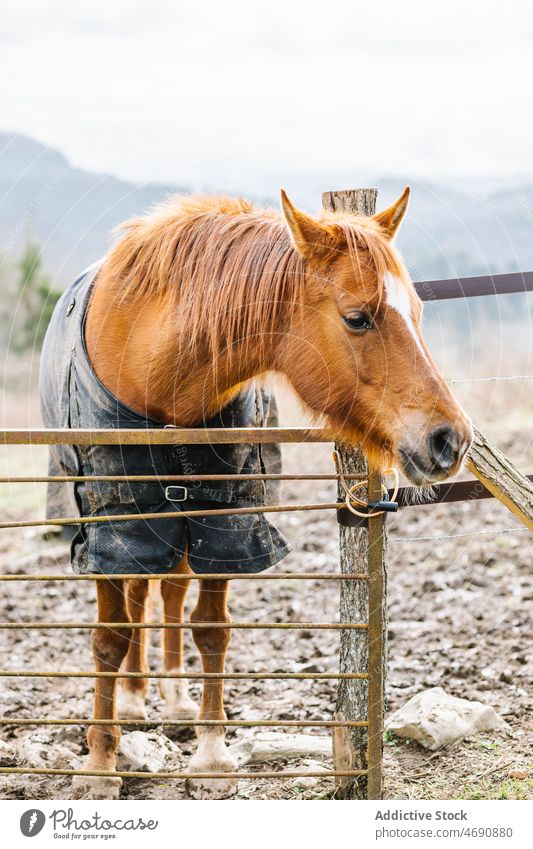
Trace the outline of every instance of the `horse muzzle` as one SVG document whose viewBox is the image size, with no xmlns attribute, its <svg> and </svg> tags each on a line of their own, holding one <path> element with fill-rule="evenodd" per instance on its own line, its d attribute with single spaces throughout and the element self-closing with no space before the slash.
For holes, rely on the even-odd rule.
<svg viewBox="0 0 533 849">
<path fill-rule="evenodd" d="M 410 481 L 416 485 L 428 485 L 445 479 L 458 472 L 472 441 L 472 431 L 469 423 L 464 427 L 454 427 L 447 423 L 443 423 L 411 444 L 406 440 L 398 446 L 398 455 L 402 465 L 403 471 Z"/>
</svg>

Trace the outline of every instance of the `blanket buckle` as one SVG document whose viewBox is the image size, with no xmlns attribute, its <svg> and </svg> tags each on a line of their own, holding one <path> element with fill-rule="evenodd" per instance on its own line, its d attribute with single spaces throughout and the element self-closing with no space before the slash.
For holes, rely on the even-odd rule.
<svg viewBox="0 0 533 849">
<path fill-rule="evenodd" d="M 170 501 L 174 501 L 179 502 L 184 501 L 188 498 L 188 493 L 187 488 L 183 486 L 170 485 L 165 488 L 165 498 Z"/>
</svg>

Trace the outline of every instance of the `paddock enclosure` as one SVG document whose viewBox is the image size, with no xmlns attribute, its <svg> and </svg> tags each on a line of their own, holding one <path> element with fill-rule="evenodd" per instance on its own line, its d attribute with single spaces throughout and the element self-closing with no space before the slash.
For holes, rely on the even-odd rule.
<svg viewBox="0 0 533 849">
<path fill-rule="evenodd" d="M 32 699 L 28 710 L 2 711 L 1 729 L 13 737 L 23 728 L 54 733 L 54 743 L 76 738 L 77 746 L 89 724 L 120 724 L 124 729 L 160 729 L 180 735 L 186 726 L 224 724 L 231 734 L 255 729 L 313 733 L 334 738 L 333 755 L 328 764 L 306 763 L 296 768 L 274 764 L 240 768 L 234 775 L 250 786 L 279 785 L 286 796 L 288 786 L 313 787 L 325 796 L 381 799 L 384 779 L 383 740 L 388 631 L 387 610 L 387 550 L 397 542 L 414 550 L 416 542 L 453 539 L 433 526 L 430 534 L 402 534 L 387 541 L 386 514 L 369 509 L 367 519 L 348 511 L 339 483 L 339 470 L 328 458 L 316 471 L 315 446 L 327 457 L 328 432 L 315 428 L 263 428 L 220 431 L 195 429 L 90 431 L 5 429 L 0 435 L 4 446 L 45 446 L 51 444 L 117 444 L 278 443 L 297 451 L 294 471 L 260 477 L 287 482 L 292 494 L 279 505 L 198 512 L 189 515 L 241 512 L 281 513 L 285 522 L 303 517 L 311 534 L 302 541 L 303 565 L 290 571 L 275 568 L 265 574 L 228 576 L 233 583 L 232 603 L 238 603 L 239 591 L 281 596 L 289 587 L 292 601 L 271 618 L 237 618 L 231 625 L 242 648 L 253 646 L 254 668 L 242 669 L 247 650 L 230 656 L 230 670 L 215 676 L 228 682 L 228 722 L 177 720 L 92 720 L 89 713 L 69 716 L 60 701 L 65 686 L 96 678 L 90 667 L 64 668 L 57 645 L 50 648 L 51 669 L 34 640 L 62 637 L 65 647 L 73 640 L 89 642 L 88 631 L 97 625 L 85 589 L 94 581 L 111 579 L 103 575 L 73 575 L 64 570 L 65 547 L 59 556 L 62 572 L 51 570 L 43 548 L 41 569 L 33 570 L 30 556 L 24 568 L 0 573 L 1 591 L 18 599 L 18 619 L 8 604 L 0 626 L 4 639 L 4 658 L 18 658 L 19 667 L 6 663 L 0 676 L 17 687 L 23 680 L 36 682 L 40 710 Z M 436 486 L 431 504 L 415 505 L 408 488 L 400 488 L 396 499 L 400 510 L 393 522 L 412 522 L 411 516 L 461 508 L 495 496 L 520 524 L 464 533 L 468 536 L 520 534 L 532 528 L 533 501 L 531 479 L 523 476 L 478 433 L 468 467 L 477 477 Z M 415 283 L 422 301 L 533 291 L 533 272 Z M 1 764 L 0 772 L 12 793 L 39 799 L 46 782 L 63 781 L 84 771 L 72 766 Z M 189 775 L 184 769 L 128 770 L 115 772 L 145 793 L 170 797 Z M 344 446 L 337 446 L 347 484 L 367 481 L 367 499 L 375 503 L 383 498 L 382 476 Z M 116 517 L 44 519 L 3 518 L 0 527 L 6 534 L 42 533 L 28 529 L 126 519 Z M 56 620 L 46 616 L 46 607 L 35 618 L 25 612 L 25 600 L 42 592 L 75 602 L 65 605 L 71 618 Z M 290 669 L 279 668 L 279 655 L 297 639 L 309 642 L 311 659 L 322 656 L 330 662 L 328 669 L 304 656 Z M 0 485 L 71 483 L 75 479 L 17 472 L 0 477 Z M 263 710 L 240 716 L 234 699 L 240 687 L 254 688 Z M 193 670 L 182 673 L 156 673 L 152 662 L 149 674 L 119 672 L 116 677 L 187 678 L 194 684 L 210 675 Z M 293 687 L 311 686 L 307 704 L 300 706 Z M 324 715 L 323 698 L 312 697 L 317 688 L 326 688 L 331 712 Z M 28 639 L 27 663 L 21 663 L 21 631 Z M 157 630 L 163 624 L 155 619 L 134 626 Z M 169 521 L 181 521 L 188 513 L 162 514 Z M 16 784 L 30 775 L 41 782 L 35 785 Z M 187 576 L 192 583 L 210 579 L 210 575 Z M 313 619 L 301 619 L 302 609 L 313 609 Z M 176 476 L 172 479 L 182 484 L 199 477 Z M 276 652 L 270 652 L 266 636 L 276 641 Z M 191 622 L 164 626 L 191 629 Z M 337 524 L 341 532 L 340 550 L 336 549 Z M 35 646 L 39 660 L 36 668 L 31 656 Z M 340 601 L 332 605 L 332 586 Z M 306 598 L 305 608 L 298 604 L 298 597 Z M 228 478 L 204 475 L 201 480 Z M 327 543 L 328 557 L 319 554 Z M 137 577 L 159 580 L 159 575 Z M 222 627 L 209 622 L 204 628 Z M 77 598 L 78 587 L 86 596 Z"/>
</svg>

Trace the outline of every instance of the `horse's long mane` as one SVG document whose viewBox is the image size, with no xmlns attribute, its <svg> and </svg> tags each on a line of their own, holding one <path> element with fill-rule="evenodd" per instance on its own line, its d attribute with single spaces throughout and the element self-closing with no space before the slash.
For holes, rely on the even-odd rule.
<svg viewBox="0 0 533 849">
<path fill-rule="evenodd" d="M 290 240 L 287 228 L 280 214 L 271 210 L 257 209 L 249 201 L 221 196 L 172 196 L 146 216 L 133 219 L 122 225 L 123 236 L 110 251 L 102 271 L 115 298 L 129 303 L 149 297 L 163 298 L 170 311 L 179 309 L 180 323 L 185 333 L 179 344 L 183 356 L 199 343 L 215 355 L 226 345 L 252 339 L 255 347 L 279 329 L 280 321 L 291 317 L 309 298 L 305 293 L 306 280 L 305 263 Z M 397 255 L 375 222 L 363 216 L 344 217 L 329 213 L 323 216 L 324 223 L 334 224 L 340 236 L 340 249 L 349 253 L 356 269 L 360 267 L 362 256 L 374 266 L 380 288 L 386 271 L 398 265 Z"/>
</svg>

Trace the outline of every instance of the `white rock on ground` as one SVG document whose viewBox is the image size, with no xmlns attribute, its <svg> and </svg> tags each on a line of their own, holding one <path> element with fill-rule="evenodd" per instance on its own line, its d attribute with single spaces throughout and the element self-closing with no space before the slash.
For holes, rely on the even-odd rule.
<svg viewBox="0 0 533 849">
<path fill-rule="evenodd" d="M 81 760 L 72 750 L 58 743 L 46 734 L 34 733 L 24 738 L 18 746 L 18 758 L 23 765 L 35 768 L 50 768 L 54 769 L 71 768 L 79 768 Z"/>
<path fill-rule="evenodd" d="M 117 769 L 121 771 L 143 771 L 156 772 L 162 769 L 168 758 L 179 754 L 179 749 L 169 738 L 157 731 L 144 732 L 140 731 L 135 731 L 122 734 L 117 755 Z"/>
<path fill-rule="evenodd" d="M 288 734 L 272 732 L 261 732 L 253 736 L 248 737 L 240 742 L 229 747 L 230 752 L 240 766 L 244 764 L 277 760 L 289 760 L 294 758 L 311 757 L 331 757 L 332 749 L 330 737 L 301 734 Z"/>
<path fill-rule="evenodd" d="M 478 732 L 494 730 L 506 730 L 510 727 L 495 711 L 492 707 L 479 702 L 458 698 L 448 694 L 440 687 L 434 687 L 414 696 L 399 709 L 389 716 L 385 723 L 385 730 L 392 732 L 401 737 L 414 739 L 427 749 L 436 750 Z"/>
</svg>

